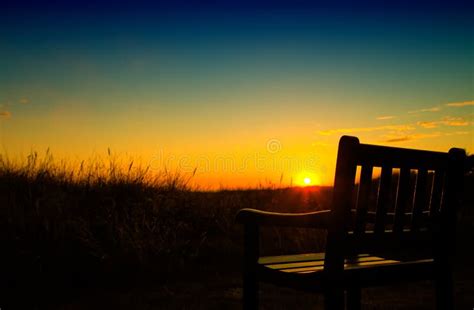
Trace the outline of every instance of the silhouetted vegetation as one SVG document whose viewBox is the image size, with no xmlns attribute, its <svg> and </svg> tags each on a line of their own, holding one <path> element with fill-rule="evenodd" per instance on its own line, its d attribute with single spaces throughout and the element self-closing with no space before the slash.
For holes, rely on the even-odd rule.
<svg viewBox="0 0 474 310">
<path fill-rule="evenodd" d="M 125 281 L 131 277 L 160 274 L 163 280 L 170 274 L 182 271 L 190 266 L 204 262 L 203 268 L 222 259 L 234 261 L 237 267 L 240 254 L 241 228 L 234 224 L 234 216 L 239 208 L 248 207 L 271 210 L 276 208 L 299 211 L 316 208 L 319 189 L 308 190 L 286 189 L 224 190 L 213 192 L 200 192 L 188 186 L 189 177 L 171 172 L 151 173 L 146 167 L 134 166 L 132 161 L 125 164 L 109 154 L 105 160 L 97 159 L 72 167 L 63 162 L 55 161 L 48 151 L 41 159 L 36 153 L 31 153 L 24 162 L 13 162 L 0 157 L 0 196 L 1 206 L 0 229 L 2 254 L 1 259 L 2 286 L 15 290 L 36 292 L 39 297 L 46 298 L 44 288 L 82 287 L 103 282 Z M 268 244 L 268 251 L 286 247 L 282 240 L 275 240 Z M 292 248 L 301 249 L 304 245 L 301 238 L 284 238 L 293 243 Z"/>
<path fill-rule="evenodd" d="M 35 153 L 30 154 L 25 161 L 16 162 L 0 157 L 0 237 L 2 254 L 0 258 L 0 297 L 4 305 L 51 306 L 72 300 L 89 287 L 144 287 L 151 285 L 166 288 L 168 284 L 181 278 L 231 277 L 240 282 L 241 228 L 234 223 L 234 216 L 240 208 L 249 207 L 267 210 L 290 211 L 296 212 L 329 208 L 331 189 L 323 187 L 301 188 L 267 188 L 240 190 L 200 191 L 189 186 L 189 176 L 167 171 L 157 173 L 130 161 L 125 163 L 110 155 L 104 160 L 97 159 L 82 163 L 74 167 L 65 162 L 57 161 L 48 152 L 41 158 Z M 324 244 L 322 232 L 311 230 L 269 228 L 263 232 L 263 252 L 270 254 L 319 250 Z M 467 174 L 467 184 L 473 185 L 473 172 Z M 239 305 L 240 296 L 238 291 L 233 303 Z"/>
</svg>

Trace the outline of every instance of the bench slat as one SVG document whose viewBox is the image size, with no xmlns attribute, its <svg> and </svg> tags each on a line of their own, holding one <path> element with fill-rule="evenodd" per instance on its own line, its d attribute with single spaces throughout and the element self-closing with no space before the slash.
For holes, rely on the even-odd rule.
<svg viewBox="0 0 474 310">
<path fill-rule="evenodd" d="M 399 181 L 397 195 L 394 220 L 394 225 L 393 230 L 398 233 L 402 231 L 404 226 L 405 210 L 408 202 L 410 186 L 409 187 L 410 175 L 410 168 L 402 168 L 400 171 Z"/>
<path fill-rule="evenodd" d="M 289 255 L 267 256 L 263 256 L 259 258 L 259 264 L 274 264 L 288 262 L 302 262 L 318 260 L 324 260 L 325 256 L 325 253 L 304 253 L 306 254 Z"/>
<path fill-rule="evenodd" d="M 430 205 L 430 216 L 432 217 L 436 217 L 439 213 L 441 202 L 441 200 L 443 185 L 445 173 L 444 170 L 436 170 L 435 173 L 433 185 L 431 198 Z"/>
<path fill-rule="evenodd" d="M 448 157 L 447 153 L 412 149 L 408 149 L 374 145 L 360 144 L 358 147 L 358 151 L 356 155 L 356 161 L 358 165 L 370 165 L 378 167 L 389 166 L 396 168 L 410 168 L 417 169 L 422 167 L 428 170 L 434 170 L 446 167 Z"/>
<path fill-rule="evenodd" d="M 392 253 L 414 250 L 419 250 L 420 253 L 431 247 L 433 239 L 433 233 L 428 230 L 420 230 L 416 232 L 406 229 L 401 232 L 395 234 L 392 229 L 382 232 L 366 231 L 365 234 L 357 236 L 356 234 L 349 233 L 346 238 L 346 249 L 347 253 L 361 253 L 372 252 L 382 250 L 386 252 L 394 252 Z"/>
<path fill-rule="evenodd" d="M 415 200 L 412 215 L 412 220 L 411 227 L 414 232 L 420 228 L 421 216 L 422 213 L 427 204 L 427 199 L 426 195 L 427 191 L 427 181 L 428 171 L 425 169 L 419 169 L 417 177 L 415 193 Z"/>
<path fill-rule="evenodd" d="M 376 233 L 382 233 L 385 229 L 385 221 L 390 193 L 391 180 L 392 176 L 392 167 L 382 167 L 382 171 L 380 181 L 379 191 L 378 195 L 376 211 L 376 218 L 375 225 L 374 229 Z"/>
<path fill-rule="evenodd" d="M 355 224 L 355 233 L 361 233 L 365 230 L 366 218 L 368 208 L 370 193 L 372 182 L 372 178 L 373 166 L 363 166 L 361 172 L 360 182 L 357 203 L 356 215 Z"/>
<path fill-rule="evenodd" d="M 324 260 L 312 260 L 314 261 L 296 262 L 289 262 L 277 264 L 265 264 L 265 266 L 269 268 L 278 270 L 289 271 L 296 268 L 305 268 L 310 267 L 316 269 L 323 269 Z M 350 259 L 346 259 L 345 264 L 346 267 L 369 262 L 384 260 L 385 259 L 380 257 L 374 256 L 370 256 L 366 255 L 368 256 L 363 256 L 354 260 Z"/>
<path fill-rule="evenodd" d="M 289 273 L 305 273 L 322 271 L 324 268 L 324 253 L 308 253 L 310 254 L 305 254 L 281 256 L 275 256 L 261 257 L 259 260 L 259 264 L 264 267 L 277 271 Z M 344 268 L 348 270 L 355 268 L 368 267 L 391 264 L 404 264 L 406 262 L 390 258 L 386 258 L 367 254 L 360 254 L 355 257 L 350 259 L 346 259 L 344 263 Z M 414 262 L 421 261 L 426 261 L 424 260 L 415 260 Z"/>
</svg>

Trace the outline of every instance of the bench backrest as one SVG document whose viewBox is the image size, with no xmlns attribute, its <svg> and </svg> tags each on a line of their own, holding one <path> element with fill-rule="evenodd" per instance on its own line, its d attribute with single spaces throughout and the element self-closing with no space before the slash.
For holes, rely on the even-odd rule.
<svg viewBox="0 0 474 310">
<path fill-rule="evenodd" d="M 340 139 L 337 160 L 333 201 L 326 253 L 325 268 L 337 270 L 343 268 L 344 259 L 358 253 L 377 252 L 388 252 L 401 254 L 410 253 L 436 253 L 435 247 L 443 247 L 445 251 L 450 251 L 453 244 L 456 219 L 457 195 L 462 186 L 463 170 L 463 163 L 466 156 L 464 150 L 453 148 L 448 153 L 361 144 L 356 137 L 344 136 Z"/>
</svg>

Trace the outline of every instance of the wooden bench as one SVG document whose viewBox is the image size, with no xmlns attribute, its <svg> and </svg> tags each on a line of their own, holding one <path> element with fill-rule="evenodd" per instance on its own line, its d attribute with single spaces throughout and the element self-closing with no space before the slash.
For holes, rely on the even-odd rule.
<svg viewBox="0 0 474 310">
<path fill-rule="evenodd" d="M 438 309 L 454 309 L 451 269 L 454 247 L 457 201 L 462 185 L 464 160 L 466 156 L 464 150 L 453 148 L 447 153 L 361 144 L 356 137 L 344 136 L 340 139 L 338 152 L 331 210 L 298 214 L 268 212 L 251 209 L 241 209 L 237 215 L 237 222 L 244 224 L 244 248 L 243 301 L 244 309 L 258 309 L 258 282 L 262 281 L 293 288 L 323 293 L 325 309 L 344 309 L 346 303 L 349 309 L 361 309 L 361 287 L 429 279 L 435 282 L 436 303 Z M 259 257 L 259 227 L 263 225 L 318 228 L 327 230 L 326 252 L 284 256 Z M 369 203 L 375 176 L 380 178 L 375 205 L 372 212 Z M 375 175 L 373 167 L 381 167 L 380 176 Z M 416 185 L 411 184 L 416 173 Z M 360 174 L 355 173 L 359 167 Z"/>
</svg>

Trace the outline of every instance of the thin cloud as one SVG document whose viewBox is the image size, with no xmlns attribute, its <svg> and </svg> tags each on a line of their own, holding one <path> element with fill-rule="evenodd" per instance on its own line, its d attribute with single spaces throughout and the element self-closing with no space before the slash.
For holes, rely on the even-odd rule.
<svg viewBox="0 0 474 310">
<path fill-rule="evenodd" d="M 389 115 L 387 116 L 379 116 L 375 118 L 378 120 L 386 120 L 393 119 L 396 117 L 394 116 Z"/>
<path fill-rule="evenodd" d="M 321 130 L 317 132 L 320 135 L 332 135 L 342 133 L 366 132 L 381 131 L 387 130 L 398 131 L 410 131 L 415 129 L 415 127 L 411 125 L 387 125 L 383 126 L 368 127 L 350 128 L 344 128 L 325 130 Z"/>
<path fill-rule="evenodd" d="M 446 116 L 448 117 L 444 117 L 441 121 L 421 121 L 417 122 L 417 125 L 426 129 L 430 129 L 439 127 L 439 125 L 449 126 L 452 127 L 456 127 L 467 126 L 471 124 L 469 121 L 461 117 L 454 117 Z"/>
<path fill-rule="evenodd" d="M 424 128 L 429 129 L 435 128 L 438 127 L 439 122 L 433 121 L 420 121 L 416 124 Z"/>
<path fill-rule="evenodd" d="M 446 106 L 451 107 L 458 107 L 473 106 L 474 104 L 474 100 L 470 100 L 472 101 L 457 102 L 451 103 L 447 103 Z"/>
<path fill-rule="evenodd" d="M 464 135 L 471 134 L 471 132 L 467 131 L 455 131 L 457 132 L 448 133 L 444 134 L 447 136 L 458 135 Z"/>
<path fill-rule="evenodd" d="M 382 142 L 390 143 L 393 143 L 402 142 L 421 139 L 432 138 L 436 138 L 444 136 L 465 135 L 470 133 L 467 131 L 458 131 L 454 132 L 445 132 L 447 133 L 437 132 L 429 134 L 414 134 L 399 136 L 385 136 L 388 138 Z"/>
<path fill-rule="evenodd" d="M 319 135 L 326 136 L 341 134 L 346 134 L 366 132 L 385 132 L 388 139 L 383 142 L 397 142 L 430 137 L 439 136 L 439 133 L 433 134 L 419 134 L 411 133 L 420 128 L 427 129 L 434 129 L 442 126 L 447 127 L 460 127 L 472 125 L 474 123 L 462 117 L 453 117 L 447 116 L 439 120 L 431 121 L 419 121 L 415 123 L 409 124 L 390 125 L 367 127 L 341 128 L 321 130 L 315 132 Z"/>
<path fill-rule="evenodd" d="M 471 123 L 461 117 L 445 117 L 442 122 L 444 125 L 449 126 L 459 127 L 460 126 L 467 126 Z"/>
<path fill-rule="evenodd" d="M 29 104 L 30 102 L 30 100 L 28 98 L 24 97 L 20 99 L 19 102 L 21 104 Z"/>
<path fill-rule="evenodd" d="M 0 103 L 0 109 L 6 109 L 10 107 L 11 106 L 11 102 L 7 102 L 5 103 Z"/>
<path fill-rule="evenodd" d="M 416 110 L 410 111 L 407 112 L 410 114 L 415 114 L 429 112 L 439 112 L 441 109 L 441 107 L 437 107 L 439 106 L 436 107 L 428 108 Z"/>
<path fill-rule="evenodd" d="M 8 119 L 11 118 L 12 115 L 10 111 L 0 111 L 0 118 Z"/>
<path fill-rule="evenodd" d="M 384 140 L 384 142 L 389 143 L 403 142 L 408 141 L 421 139 L 430 138 L 434 138 L 439 137 L 443 134 L 439 133 L 434 133 L 432 134 L 415 134 L 407 135 L 396 137 L 389 137 L 388 139 Z"/>
<path fill-rule="evenodd" d="M 389 143 L 402 142 L 412 140 L 412 137 L 410 136 L 402 136 L 404 137 L 396 138 L 388 139 L 383 142 L 385 142 Z"/>
</svg>

